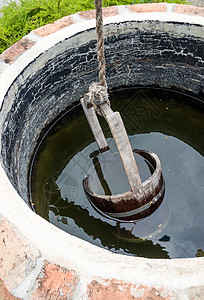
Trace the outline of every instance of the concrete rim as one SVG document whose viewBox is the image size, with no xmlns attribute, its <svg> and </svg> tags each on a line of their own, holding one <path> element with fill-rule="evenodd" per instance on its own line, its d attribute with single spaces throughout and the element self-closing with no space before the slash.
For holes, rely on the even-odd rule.
<svg viewBox="0 0 204 300">
<path fill-rule="evenodd" d="M 188 290 L 194 287 L 203 289 L 204 285 L 204 278 L 203 274 L 204 266 L 204 258 L 175 259 L 169 260 L 151 259 L 131 257 L 115 254 L 90 244 L 66 233 L 49 223 L 31 211 L 12 186 L 1 165 L 0 168 L 0 180 L 1 178 L 0 191 L 1 198 L 0 205 L 0 224 L 5 221 L 14 226 L 16 235 L 18 239 L 22 240 L 24 245 L 29 245 L 29 249 L 34 253 L 36 258 L 35 265 L 30 272 L 26 271 L 26 275 L 22 281 L 17 284 L 13 281 L 8 279 L 8 274 L 0 272 L 0 277 L 8 284 L 8 288 L 15 296 L 22 297 L 22 299 L 31 299 L 31 292 L 34 282 L 38 275 L 44 261 L 50 261 L 64 268 L 74 270 L 79 277 L 79 281 L 73 299 L 88 299 L 86 293 L 88 284 L 96 278 L 109 279 L 107 280 L 116 279 L 122 282 L 129 282 L 137 285 L 150 286 L 161 288 L 167 291 L 169 296 L 173 299 L 188 299 Z M 0 99 L 0 106 L 2 105 L 5 94 L 14 80 L 26 66 L 42 53 L 57 43 L 78 33 L 91 28 L 95 27 L 95 19 L 84 20 L 79 13 L 71 16 L 72 23 L 62 29 L 42 37 L 37 30 L 24 37 L 30 41 L 29 49 L 21 53 L 17 53 L 11 64 L 6 63 L 9 51 L 5 51 L 0 57 L 0 80 L 1 84 Z M 132 11 L 126 6 L 118 7 L 117 13 L 113 16 L 107 16 L 104 20 L 105 24 L 124 22 L 128 21 L 151 20 L 180 22 L 185 23 L 202 25 L 202 29 L 196 34 L 203 38 L 204 20 L 204 14 L 202 9 L 200 15 L 186 13 L 186 7 L 181 5 L 168 4 L 154 4 L 154 11 L 146 11 L 147 5 L 143 5 L 143 11 L 140 13 Z M 194 7 L 188 6 L 189 11 L 193 11 Z M 183 8 L 182 14 L 177 12 Z M 0 128 L 2 123 L 0 120 Z M 177 296 L 173 295 L 175 292 Z"/>
</svg>

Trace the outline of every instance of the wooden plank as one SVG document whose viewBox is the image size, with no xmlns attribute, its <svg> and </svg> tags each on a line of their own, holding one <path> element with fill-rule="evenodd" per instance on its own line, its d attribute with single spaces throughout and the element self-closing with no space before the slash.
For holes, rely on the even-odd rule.
<svg viewBox="0 0 204 300">
<path fill-rule="evenodd" d="M 139 173 L 134 156 L 132 150 L 128 137 L 127 133 L 124 126 L 122 119 L 119 113 L 120 112 L 113 112 L 105 116 L 115 141 L 121 158 L 128 178 L 129 183 L 134 194 L 139 195 L 143 194 L 143 189 L 141 179 Z M 103 109 L 103 105 L 99 108 Z"/>
<path fill-rule="evenodd" d="M 85 114 L 91 129 L 95 139 L 98 145 L 100 151 L 103 152 L 109 149 L 109 147 L 107 143 L 102 130 L 99 122 L 97 116 L 93 107 L 87 108 L 85 103 L 84 102 L 83 97 L 80 101 Z"/>
</svg>

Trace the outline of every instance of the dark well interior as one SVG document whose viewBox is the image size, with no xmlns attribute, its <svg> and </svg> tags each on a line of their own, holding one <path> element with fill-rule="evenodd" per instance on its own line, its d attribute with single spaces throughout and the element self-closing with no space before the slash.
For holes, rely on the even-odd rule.
<svg viewBox="0 0 204 300">
<path fill-rule="evenodd" d="M 98 72 L 95 29 L 90 29 L 66 39 L 44 52 L 30 63 L 14 81 L 6 95 L 1 109 L 3 124 L 1 140 L 1 151 L 3 167 L 15 188 L 26 202 L 28 202 L 28 177 L 31 160 L 35 149 L 43 130 L 70 107 L 76 104 L 87 91 L 90 84 L 97 80 Z M 203 77 L 204 73 L 203 56 L 204 43 L 200 36 L 201 26 L 179 23 L 151 21 L 142 21 L 138 22 L 127 22 L 105 25 L 105 48 L 108 86 L 110 90 L 115 88 L 136 86 L 141 87 L 146 86 L 168 88 L 193 95 L 198 99 L 203 100 L 204 96 Z M 11 109 L 5 113 L 4 107 L 8 101 L 12 101 Z"/>
</svg>

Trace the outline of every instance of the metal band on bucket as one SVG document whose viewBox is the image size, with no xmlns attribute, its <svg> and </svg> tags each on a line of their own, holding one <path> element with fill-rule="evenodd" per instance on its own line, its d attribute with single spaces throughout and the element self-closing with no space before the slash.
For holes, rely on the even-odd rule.
<svg viewBox="0 0 204 300">
<path fill-rule="evenodd" d="M 165 184 L 164 181 L 162 187 L 160 191 L 151 201 L 144 205 L 136 209 L 129 211 L 121 213 L 115 213 L 103 212 L 109 216 L 115 218 L 120 218 L 129 217 L 135 215 L 144 211 L 149 208 L 150 208 L 150 206 L 156 203 L 161 197 L 164 191 L 165 187 Z"/>
</svg>

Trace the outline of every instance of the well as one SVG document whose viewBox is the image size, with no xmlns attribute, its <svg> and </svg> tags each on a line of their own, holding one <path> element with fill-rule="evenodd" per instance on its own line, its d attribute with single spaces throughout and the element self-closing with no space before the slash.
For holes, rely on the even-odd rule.
<svg viewBox="0 0 204 300">
<path fill-rule="evenodd" d="M 31 159 L 43 129 L 82 97 L 87 92 L 87 88 L 97 77 L 96 42 L 94 12 L 90 11 L 69 16 L 34 31 L 3 53 L 0 60 L 1 82 L 0 100 L 1 104 L 0 119 L 1 147 L 0 190 L 1 194 L 0 211 L 2 243 L 0 262 L 0 274 L 2 289 L 6 289 L 20 299 L 44 299 L 49 296 L 74 299 L 112 299 L 113 292 L 117 299 L 123 298 L 130 299 L 148 297 L 163 299 L 201 299 L 204 295 L 204 280 L 203 276 L 204 258 L 171 260 L 171 261 L 128 257 L 111 253 L 65 233 L 42 219 L 29 209 L 28 186 L 28 177 Z M 204 74 L 203 56 L 204 36 L 204 9 L 190 6 L 164 4 L 153 4 L 112 7 L 104 9 L 105 37 L 105 45 L 107 68 L 107 82 L 110 89 L 127 86 L 148 86 L 169 88 L 192 95 L 201 100 L 204 98 L 203 78 Z"/>
</svg>

